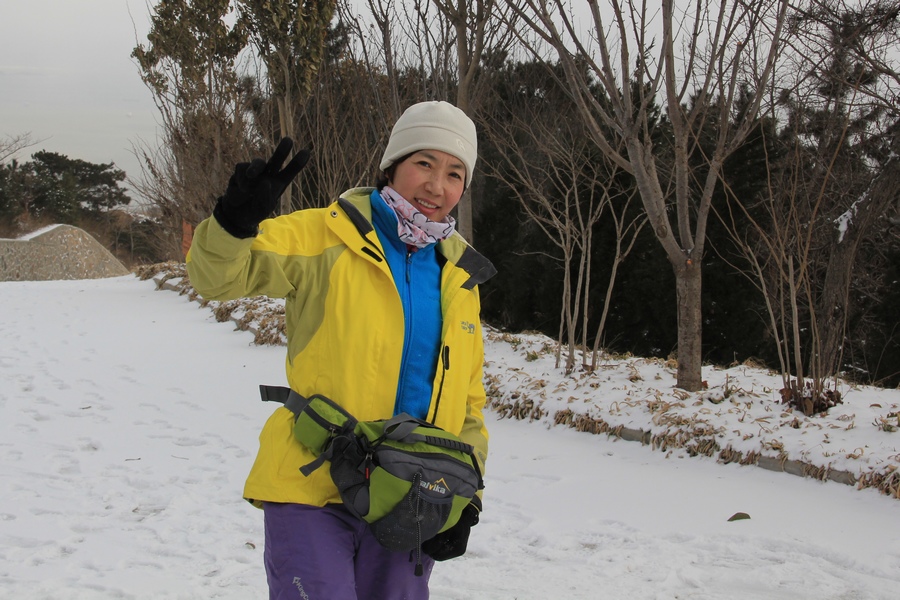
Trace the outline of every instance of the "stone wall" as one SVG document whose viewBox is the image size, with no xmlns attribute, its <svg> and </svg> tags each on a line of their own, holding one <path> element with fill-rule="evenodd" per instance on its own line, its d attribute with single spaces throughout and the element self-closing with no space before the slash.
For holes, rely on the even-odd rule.
<svg viewBox="0 0 900 600">
<path fill-rule="evenodd" d="M 93 279 L 127 275 L 130 271 L 92 236 L 82 229 L 67 225 L 55 225 L 16 239 L 0 239 L 0 281 L 29 281 Z"/>
</svg>

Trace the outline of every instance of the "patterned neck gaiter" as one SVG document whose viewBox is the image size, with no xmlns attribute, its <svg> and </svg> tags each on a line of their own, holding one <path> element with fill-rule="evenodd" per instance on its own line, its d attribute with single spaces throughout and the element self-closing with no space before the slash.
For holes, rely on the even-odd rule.
<svg viewBox="0 0 900 600">
<path fill-rule="evenodd" d="M 456 221 L 449 215 L 439 222 L 431 221 L 391 187 L 385 186 L 380 193 L 388 206 L 392 208 L 398 220 L 398 234 L 401 241 L 418 248 L 423 248 L 429 245 L 448 238 L 455 230 Z"/>
</svg>

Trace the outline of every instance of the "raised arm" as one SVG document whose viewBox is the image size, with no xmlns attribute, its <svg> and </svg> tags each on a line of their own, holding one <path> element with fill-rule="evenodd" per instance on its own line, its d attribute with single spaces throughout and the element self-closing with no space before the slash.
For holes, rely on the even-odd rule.
<svg viewBox="0 0 900 600">
<path fill-rule="evenodd" d="M 258 158 L 248 163 L 239 163 L 229 181 L 225 194 L 218 199 L 212 217 L 201 223 L 195 232 L 191 249 L 187 258 L 187 268 L 193 286 L 204 298 L 220 300 L 263 294 L 278 297 L 286 295 L 293 288 L 280 267 L 280 257 L 271 253 L 259 254 L 251 252 L 254 240 L 259 233 L 259 223 L 272 213 L 285 189 L 309 160 L 309 151 L 299 151 L 283 169 L 283 164 L 293 146 L 292 140 L 284 137 L 268 162 Z"/>
</svg>

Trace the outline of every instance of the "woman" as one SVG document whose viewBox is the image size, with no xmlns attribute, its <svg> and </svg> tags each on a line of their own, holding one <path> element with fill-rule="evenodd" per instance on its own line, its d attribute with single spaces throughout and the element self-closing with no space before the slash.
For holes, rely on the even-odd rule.
<svg viewBox="0 0 900 600">
<path fill-rule="evenodd" d="M 482 380 L 483 351 L 478 285 L 495 273 L 493 265 L 464 242 L 449 214 L 471 182 L 478 153 L 475 125 L 461 110 L 445 102 L 424 102 L 409 107 L 396 122 L 380 165 L 383 173 L 376 187 L 350 189 L 328 208 L 305 210 L 267 220 L 283 191 L 309 158 L 301 151 L 281 170 L 292 144 L 284 139 L 268 164 L 259 159 L 238 165 L 212 216 L 198 226 L 187 261 L 193 287 L 207 299 L 223 300 L 262 294 L 286 299 L 287 377 L 291 389 L 304 396 L 321 394 L 336 401 L 360 421 L 382 419 L 406 412 L 455 434 L 473 447 L 482 472 L 489 442 L 481 411 L 486 400 Z M 331 600 L 426 599 L 432 563 L 464 554 L 470 529 L 477 522 L 481 503 L 478 497 L 465 509 L 458 524 L 424 543 L 424 576 L 416 577 L 408 552 L 392 552 L 379 545 L 364 523 L 344 509 L 326 468 L 305 477 L 297 470 L 315 458 L 292 437 L 293 413 L 281 406 L 271 415 L 260 434 L 260 449 L 245 486 L 244 497 L 265 511 L 265 562 L 271 598 L 326 598 Z"/>
</svg>

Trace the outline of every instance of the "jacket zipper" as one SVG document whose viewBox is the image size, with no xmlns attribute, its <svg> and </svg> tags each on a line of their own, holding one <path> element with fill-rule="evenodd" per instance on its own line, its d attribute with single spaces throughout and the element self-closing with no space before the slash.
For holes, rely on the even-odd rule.
<svg viewBox="0 0 900 600">
<path fill-rule="evenodd" d="M 449 364 L 450 356 L 450 349 L 448 345 L 444 345 L 441 352 L 442 372 L 435 404 L 434 412 L 431 421 L 431 425 L 435 424 L 442 395 L 443 386 L 446 373 L 450 366 Z"/>
<path fill-rule="evenodd" d="M 403 350 L 401 358 L 401 371 L 399 375 L 399 384 L 394 409 L 394 415 L 399 407 L 399 401 L 403 397 L 405 376 L 402 366 L 406 364 L 411 339 L 413 334 L 412 329 L 412 318 L 410 314 L 409 318 L 404 318 L 404 341 Z M 405 280 L 407 284 L 404 290 L 404 294 L 406 295 L 405 302 L 412 310 L 411 293 L 411 277 L 410 273 L 412 266 L 412 252 L 407 250 L 405 266 Z M 401 304 L 404 304 L 404 299 L 401 299 Z"/>
</svg>

